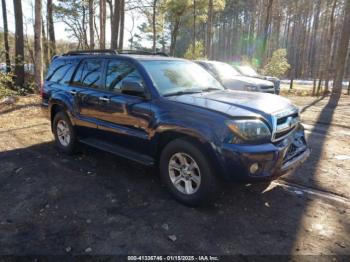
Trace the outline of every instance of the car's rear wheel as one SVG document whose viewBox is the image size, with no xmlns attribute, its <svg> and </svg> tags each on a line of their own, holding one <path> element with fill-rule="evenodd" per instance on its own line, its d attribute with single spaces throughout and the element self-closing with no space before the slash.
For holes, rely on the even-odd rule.
<svg viewBox="0 0 350 262">
<path fill-rule="evenodd" d="M 163 150 L 160 159 L 160 172 L 163 180 L 174 197 L 182 203 L 192 206 L 202 204 L 214 198 L 218 188 L 218 181 L 213 171 L 210 161 L 201 151 L 196 144 L 183 139 L 178 139 L 169 143 Z"/>
<path fill-rule="evenodd" d="M 62 112 L 58 112 L 54 117 L 53 124 L 53 131 L 55 138 L 56 145 L 57 145 L 60 150 L 68 154 L 72 154 L 75 150 L 76 146 L 76 136 L 74 128 L 72 125 L 70 120 L 66 113 Z"/>
</svg>

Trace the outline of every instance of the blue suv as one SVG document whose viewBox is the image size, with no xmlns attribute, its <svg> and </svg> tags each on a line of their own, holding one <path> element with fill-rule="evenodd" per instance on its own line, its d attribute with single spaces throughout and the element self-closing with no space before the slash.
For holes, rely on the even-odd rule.
<svg viewBox="0 0 350 262">
<path fill-rule="evenodd" d="M 56 143 L 59 149 L 67 153 L 73 153 L 79 142 L 126 158 L 148 166 L 157 165 L 162 179 L 174 197 L 179 201 L 188 205 L 196 205 L 208 201 L 220 188 L 220 182 L 227 180 L 259 181 L 272 179 L 283 174 L 297 166 L 309 156 L 310 152 L 305 140 L 304 129 L 300 122 L 298 109 L 288 100 L 274 95 L 230 90 L 226 89 L 202 67 L 193 62 L 160 54 L 129 52 L 118 53 L 112 50 L 73 51 L 54 58 L 48 72 L 42 91 L 42 105 L 47 109 Z"/>
</svg>

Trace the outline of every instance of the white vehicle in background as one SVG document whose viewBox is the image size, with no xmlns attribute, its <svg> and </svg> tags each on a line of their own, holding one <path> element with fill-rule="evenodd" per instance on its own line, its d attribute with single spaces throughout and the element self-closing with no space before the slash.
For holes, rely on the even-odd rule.
<svg viewBox="0 0 350 262">
<path fill-rule="evenodd" d="M 266 93 L 275 94 L 275 90 L 274 85 L 272 82 L 256 78 L 244 76 L 233 67 L 226 63 L 216 61 L 212 61 L 200 60 L 195 62 L 200 65 L 209 72 L 222 83 L 223 86 L 229 89 L 236 90 L 249 91 L 262 92 Z"/>
<path fill-rule="evenodd" d="M 277 78 L 272 76 L 264 76 L 259 74 L 251 67 L 247 65 L 243 65 L 245 66 L 235 66 L 235 67 L 241 74 L 245 76 L 250 77 L 266 80 L 270 81 L 274 84 L 275 90 L 275 94 L 279 94 L 280 92 L 280 79 Z"/>
<path fill-rule="evenodd" d="M 0 72 L 3 73 L 7 73 L 7 68 L 5 63 L 0 63 Z"/>
<path fill-rule="evenodd" d="M 34 64 L 29 63 L 25 63 L 27 64 L 24 64 L 24 72 L 27 74 L 34 75 Z M 7 67 L 5 63 L 0 63 L 0 72 L 4 73 L 8 73 Z M 14 70 L 14 65 L 11 65 L 12 70 Z"/>
</svg>

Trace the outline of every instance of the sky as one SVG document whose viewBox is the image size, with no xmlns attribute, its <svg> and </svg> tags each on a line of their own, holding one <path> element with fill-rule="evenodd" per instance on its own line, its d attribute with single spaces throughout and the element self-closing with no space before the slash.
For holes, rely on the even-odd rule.
<svg viewBox="0 0 350 262">
<path fill-rule="evenodd" d="M 24 26 L 24 33 L 33 36 L 34 34 L 33 24 L 34 22 L 34 0 L 22 0 L 22 10 L 24 18 L 23 20 Z M 70 40 L 69 35 L 65 30 L 66 27 L 64 23 L 60 22 L 55 22 L 55 34 L 56 40 L 63 40 L 68 41 Z M 15 25 L 13 4 L 13 0 L 6 0 L 7 7 L 8 23 L 9 31 L 14 33 L 15 29 Z M 132 19 L 131 12 L 126 12 L 125 17 L 124 43 L 124 46 L 127 47 L 129 46 L 128 40 L 130 37 L 130 32 L 132 25 Z M 135 19 L 134 30 L 134 34 L 137 30 L 137 26 L 141 24 L 144 20 L 138 15 L 136 15 Z M 110 41 L 110 36 L 111 32 L 110 31 L 109 20 L 107 20 L 106 31 L 106 35 L 107 45 Z M 2 19 L 1 17 L 0 26 L 2 30 L 3 28 Z M 146 41 L 143 45 L 147 45 Z M 45 0 L 42 2 L 45 3 Z M 52 1 L 55 3 L 56 1 Z"/>
</svg>

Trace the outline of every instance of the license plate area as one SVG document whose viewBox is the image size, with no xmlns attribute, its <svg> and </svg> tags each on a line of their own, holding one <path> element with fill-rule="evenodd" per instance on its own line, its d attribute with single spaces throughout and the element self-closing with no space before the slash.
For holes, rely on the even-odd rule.
<svg viewBox="0 0 350 262">
<path fill-rule="evenodd" d="M 290 161 L 295 158 L 302 154 L 307 148 L 305 138 L 302 136 L 299 136 L 295 137 L 286 150 L 284 156 L 283 160 L 283 164 Z"/>
</svg>

